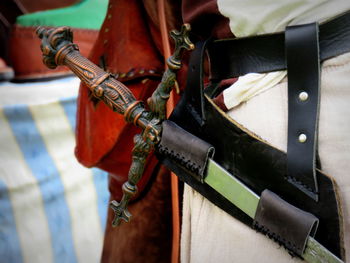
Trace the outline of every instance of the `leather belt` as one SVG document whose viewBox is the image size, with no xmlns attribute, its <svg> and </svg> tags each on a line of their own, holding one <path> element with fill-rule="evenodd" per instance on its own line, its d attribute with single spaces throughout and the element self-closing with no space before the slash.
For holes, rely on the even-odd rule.
<svg viewBox="0 0 350 263">
<path fill-rule="evenodd" d="M 208 45 L 208 53 L 210 58 L 211 70 L 211 78 L 213 81 L 218 80 L 227 79 L 244 75 L 251 72 L 260 73 L 282 70 L 287 68 L 285 49 L 285 35 L 283 31 L 279 33 L 268 34 L 251 37 L 219 40 L 214 41 Z M 349 11 L 329 21 L 324 23 L 319 26 L 319 36 L 320 60 L 323 61 L 330 58 L 350 51 L 350 11 Z"/>
</svg>

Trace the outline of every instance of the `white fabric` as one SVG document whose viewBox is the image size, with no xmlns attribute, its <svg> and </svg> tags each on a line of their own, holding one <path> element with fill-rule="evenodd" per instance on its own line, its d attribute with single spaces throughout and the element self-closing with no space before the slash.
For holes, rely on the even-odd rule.
<svg viewBox="0 0 350 263">
<path fill-rule="evenodd" d="M 256 232 L 221 210 L 186 185 L 184 192 L 183 215 L 181 246 L 181 259 L 182 263 L 193 262 L 241 262 L 299 262 L 299 259 L 293 258 L 281 247 L 263 235 Z M 325 61 L 322 71 L 319 134 L 319 150 L 323 171 L 333 177 L 339 186 L 342 203 L 345 228 L 345 235 L 346 257 L 350 259 L 350 178 L 349 174 L 350 168 L 350 109 L 349 105 L 350 99 L 350 88 L 349 84 L 350 68 L 350 53 Z M 286 151 L 287 143 L 287 83 L 285 78 L 281 83 L 257 95 L 229 112 L 230 116 L 244 126 L 261 137 L 265 140 L 279 149 Z"/>
<path fill-rule="evenodd" d="M 279 71 L 275 72 L 262 74 L 255 73 L 251 73 L 241 77 L 232 85 L 228 88 L 224 90 L 224 102 L 227 109 L 231 109 L 243 102 L 244 102 L 250 99 L 254 96 L 274 86 L 280 82 L 287 75 L 286 71 Z"/>
<path fill-rule="evenodd" d="M 35 263 L 66 262 L 76 263 L 81 262 L 99 262 L 102 251 L 104 228 L 106 220 L 109 194 L 107 173 L 96 169 L 88 169 L 79 164 L 74 156 L 75 138 L 74 132 L 75 122 L 76 100 L 80 82 L 77 77 L 44 82 L 15 84 L 7 82 L 0 84 L 0 261 L 4 263 L 37 262 Z"/>
<path fill-rule="evenodd" d="M 0 106 L 10 105 L 17 104 L 22 104 L 31 105 L 48 103 L 49 102 L 56 101 L 61 98 L 73 97 L 78 95 L 78 88 L 80 84 L 79 78 L 75 77 L 68 77 L 61 79 L 41 82 L 25 83 L 20 83 L 4 82 L 0 83 Z"/>
<path fill-rule="evenodd" d="M 350 9 L 350 1 L 346 0 L 297 0 L 285 0 L 281 1 L 271 0 L 247 0 L 243 1 L 237 0 L 218 0 L 218 6 L 220 13 L 229 18 L 229 24 L 231 31 L 237 37 L 241 37 L 284 31 L 286 26 L 309 23 L 317 21 L 322 22 L 329 19 Z M 224 102 L 227 108 L 230 109 L 277 84 L 286 75 L 285 71 L 265 74 L 248 74 L 239 78 L 233 85 L 224 91 Z"/>
<path fill-rule="evenodd" d="M 350 9 L 350 1 L 346 0 L 284 0 L 280 1 L 272 0 L 247 0 L 243 1 L 239 0 L 218 0 L 217 2 L 220 13 L 229 18 L 230 22 L 229 24 L 231 30 L 236 37 L 241 37 L 267 33 L 283 31 L 287 25 L 293 25 L 309 23 L 317 21 L 322 22 L 329 19 Z"/>
</svg>

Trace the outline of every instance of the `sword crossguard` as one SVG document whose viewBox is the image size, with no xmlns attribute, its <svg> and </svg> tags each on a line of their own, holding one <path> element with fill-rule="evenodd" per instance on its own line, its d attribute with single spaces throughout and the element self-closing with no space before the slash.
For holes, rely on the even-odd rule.
<svg viewBox="0 0 350 263">
<path fill-rule="evenodd" d="M 183 24 L 180 31 L 174 30 L 171 31 L 170 34 L 173 39 L 175 43 L 175 45 L 174 54 L 168 59 L 167 63 L 170 69 L 179 70 L 181 67 L 181 61 L 182 55 L 184 50 L 193 50 L 194 48 L 194 44 L 190 41 L 189 37 L 189 33 L 191 29 L 191 28 L 190 24 L 185 23 L 187 24 Z"/>
<path fill-rule="evenodd" d="M 113 227 L 118 226 L 120 225 L 122 220 L 126 221 L 124 222 L 128 222 L 131 220 L 132 216 L 125 205 L 126 204 L 120 203 L 116 202 L 118 201 L 112 200 L 110 203 L 110 207 L 111 207 L 115 214 L 115 216 L 112 222 L 112 225 Z"/>
</svg>

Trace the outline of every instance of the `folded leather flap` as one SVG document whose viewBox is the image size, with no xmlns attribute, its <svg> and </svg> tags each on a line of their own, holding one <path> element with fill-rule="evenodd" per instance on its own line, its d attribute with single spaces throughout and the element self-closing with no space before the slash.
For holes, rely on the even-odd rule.
<svg viewBox="0 0 350 263">
<path fill-rule="evenodd" d="M 171 121 L 167 121 L 169 120 L 163 122 L 162 138 L 158 148 L 159 153 L 167 156 L 194 174 L 194 177 L 203 183 L 205 170 L 207 164 L 208 158 L 213 158 L 215 150 L 213 146 L 183 129 Z"/>
<path fill-rule="evenodd" d="M 315 216 L 296 207 L 288 203 L 272 192 L 268 190 L 263 190 L 254 220 L 253 227 L 259 231 L 267 235 L 282 245 L 294 254 L 301 256 L 304 252 L 307 240 L 309 236 L 315 236 L 319 221 Z"/>
</svg>

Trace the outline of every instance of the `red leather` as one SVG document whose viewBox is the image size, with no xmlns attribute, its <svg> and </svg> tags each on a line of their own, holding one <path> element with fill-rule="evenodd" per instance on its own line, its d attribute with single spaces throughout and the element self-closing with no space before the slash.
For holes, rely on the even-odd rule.
<svg viewBox="0 0 350 263">
<path fill-rule="evenodd" d="M 10 36 L 9 55 L 11 62 L 11 64 L 15 72 L 15 79 L 20 80 L 33 80 L 43 78 L 47 78 L 60 76 L 71 75 L 71 73 L 67 67 L 60 66 L 53 70 L 47 68 L 42 62 L 42 56 L 40 48 L 40 40 L 35 33 L 36 27 L 26 27 L 15 25 L 12 29 Z M 84 56 L 88 56 L 98 36 L 98 30 L 82 29 L 73 28 L 74 38 L 74 42 L 78 44 L 80 51 Z"/>
<path fill-rule="evenodd" d="M 163 58 L 158 50 L 151 33 L 153 30 L 153 35 L 157 35 L 156 28 L 150 29 L 149 22 L 145 17 L 145 11 L 140 1 L 116 0 L 111 0 L 106 17 L 101 29 L 99 37 L 91 53 L 90 59 L 95 63 L 100 65 L 103 60 L 107 71 L 118 74 L 119 78 L 134 94 L 137 99 L 145 101 L 149 97 L 158 85 L 164 67 Z M 116 199 L 121 199 L 121 186 L 126 180 L 131 161 L 131 153 L 133 146 L 133 136 L 141 131 L 132 124 L 127 124 L 122 116 L 112 111 L 103 103 L 97 103 L 90 99 L 88 88 L 82 85 L 79 93 L 76 138 L 76 158 L 84 165 L 88 167 L 97 166 L 109 172 L 114 179 L 110 181 L 110 189 Z M 145 169 L 145 175 L 138 185 L 140 192 L 144 188 L 157 161 L 154 157 L 150 157 Z M 129 76 L 126 80 L 119 76 Z M 154 79 L 158 74 L 158 78 Z"/>
</svg>

